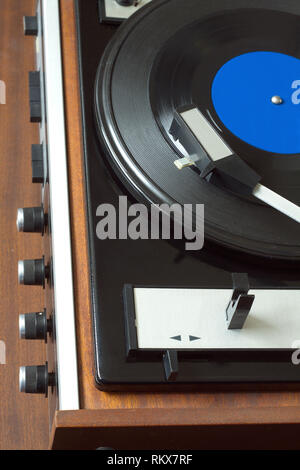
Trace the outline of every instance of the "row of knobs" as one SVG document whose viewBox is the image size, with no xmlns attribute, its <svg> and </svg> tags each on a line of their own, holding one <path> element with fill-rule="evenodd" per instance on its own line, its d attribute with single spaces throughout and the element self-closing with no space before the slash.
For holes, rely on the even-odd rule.
<svg viewBox="0 0 300 470">
<path fill-rule="evenodd" d="M 40 366 L 24 366 L 20 368 L 19 377 L 19 387 L 21 392 L 47 395 L 48 391 L 48 387 L 54 384 L 54 376 L 48 372 L 48 363 Z M 47 341 L 47 335 L 52 333 L 52 321 L 48 319 L 46 310 L 41 312 L 22 314 L 19 317 L 19 333 L 21 339 L 32 340 L 42 340 Z M 21 285 L 41 286 L 45 288 L 45 282 L 50 277 L 49 267 L 45 265 L 44 257 L 40 259 L 28 260 L 22 260 L 18 262 L 18 280 Z M 32 233 L 39 233 L 43 234 L 48 223 L 47 216 L 44 212 L 43 207 L 19 208 L 17 214 L 17 228 L 19 232 Z M 30 119 L 31 122 L 38 123 L 42 122 L 41 88 L 41 82 L 40 71 L 29 72 Z M 44 171 L 43 145 L 32 145 L 32 183 L 44 183 L 45 176 Z M 24 31 L 26 36 L 38 36 L 38 22 L 36 16 L 26 16 L 24 19 Z M 127 6 L 138 5 L 141 0 L 116 0 L 120 5 Z"/>
<path fill-rule="evenodd" d="M 43 365 L 20 367 L 19 376 L 19 388 L 21 392 L 47 395 L 49 386 L 54 385 L 54 375 L 48 372 L 48 363 Z M 40 312 L 21 314 L 19 317 L 19 334 L 21 339 L 30 340 L 42 340 L 46 342 L 48 334 L 52 335 L 52 320 L 48 320 L 46 309 Z M 18 276 L 19 284 L 31 286 L 40 286 L 45 287 L 45 282 L 50 276 L 49 267 L 45 265 L 44 257 L 40 259 L 24 260 L 18 261 Z M 44 207 L 38 207 L 22 208 L 17 210 L 17 228 L 19 232 L 30 233 L 39 233 L 43 235 L 48 224 L 48 218 L 44 211 Z M 30 121 L 40 123 L 42 119 L 40 72 L 29 72 Z M 44 183 L 44 150 L 42 145 L 32 145 L 32 183 Z M 37 16 L 32 17 L 24 17 L 24 27 L 25 35 L 30 36 L 37 36 L 38 32 L 38 25 Z"/>
<path fill-rule="evenodd" d="M 47 396 L 49 386 L 53 384 L 53 375 L 48 372 L 48 363 L 37 366 L 24 366 L 20 367 L 19 376 L 19 388 L 21 392 L 35 394 L 43 394 Z M 21 339 L 28 340 L 43 340 L 47 343 L 47 335 L 52 333 L 52 320 L 47 319 L 47 314 L 46 309 L 40 312 L 21 314 L 19 317 L 19 334 Z M 45 265 L 44 257 L 40 259 L 22 260 L 18 261 L 18 280 L 20 285 L 39 286 L 45 287 L 45 283 L 49 276 L 49 267 Z M 39 233 L 43 234 L 47 223 L 47 218 L 42 207 L 35 207 L 31 208 L 26 208 L 18 209 L 17 214 L 17 228 L 19 232 L 34 233 Z"/>
</svg>

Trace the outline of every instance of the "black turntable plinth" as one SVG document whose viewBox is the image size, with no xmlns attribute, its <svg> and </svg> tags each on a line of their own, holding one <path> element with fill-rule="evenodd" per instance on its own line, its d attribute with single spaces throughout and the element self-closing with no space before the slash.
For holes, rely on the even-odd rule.
<svg viewBox="0 0 300 470">
<path fill-rule="evenodd" d="M 83 120 L 90 263 L 95 353 L 95 379 L 98 387 L 111 390 L 147 384 L 168 389 L 208 383 L 236 383 L 299 382 L 298 349 L 300 342 L 300 106 L 300 46 L 297 40 L 300 33 L 300 6 L 297 0 L 253 0 L 210 1 L 206 0 L 153 0 L 133 6 L 121 6 L 116 2 L 90 1 L 76 0 Z M 169 237 L 150 237 L 150 221 L 145 232 L 136 224 L 133 238 L 122 226 L 121 213 L 126 213 L 126 230 L 138 212 L 163 206 L 188 208 L 195 234 L 198 206 L 202 206 L 204 217 L 204 244 L 195 249 L 186 249 L 187 238 L 176 236 L 176 216 L 170 210 L 170 220 L 174 224 Z M 114 236 L 108 233 L 108 214 L 115 214 Z"/>
</svg>

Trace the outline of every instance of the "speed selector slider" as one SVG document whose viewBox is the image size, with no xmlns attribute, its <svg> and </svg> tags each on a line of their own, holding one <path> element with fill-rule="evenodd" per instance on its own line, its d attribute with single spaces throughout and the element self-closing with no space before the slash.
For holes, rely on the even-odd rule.
<svg viewBox="0 0 300 470">
<path fill-rule="evenodd" d="M 233 292 L 232 297 L 227 307 L 226 312 L 226 318 L 229 330 L 237 330 L 242 329 L 252 307 L 255 297 L 254 295 L 249 295 L 248 293 L 250 288 L 249 284 L 248 273 L 232 273 L 233 287 Z"/>
<path fill-rule="evenodd" d="M 20 260 L 18 263 L 18 276 L 19 284 L 26 285 L 45 286 L 45 281 L 49 276 L 49 267 L 45 266 L 44 257 L 42 259 L 28 260 Z"/>
<path fill-rule="evenodd" d="M 17 212 L 17 218 L 16 222 L 18 231 L 26 233 L 44 233 L 46 223 L 46 219 L 42 205 L 39 207 L 23 208 L 19 208 Z"/>
</svg>

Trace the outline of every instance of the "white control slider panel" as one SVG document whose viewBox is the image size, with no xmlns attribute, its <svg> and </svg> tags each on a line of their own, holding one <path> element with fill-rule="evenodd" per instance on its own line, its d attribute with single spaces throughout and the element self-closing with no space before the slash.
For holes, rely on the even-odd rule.
<svg viewBox="0 0 300 470">
<path fill-rule="evenodd" d="M 127 329 L 127 340 L 133 349 L 140 350 L 218 350 L 283 350 L 295 348 L 295 344 L 300 341 L 300 290 L 292 289 L 283 290 L 258 289 L 250 290 L 248 294 L 256 297 L 242 329 L 228 329 L 228 322 L 226 318 L 226 309 L 232 299 L 232 289 L 173 288 L 137 287 L 127 286 L 128 291 L 132 292 L 129 302 L 125 302 Z"/>
<path fill-rule="evenodd" d="M 128 360 L 162 360 L 167 382 L 176 382 L 180 374 L 179 361 L 190 364 L 208 362 L 212 368 L 218 364 L 224 368 L 235 366 L 239 376 L 253 378 L 253 371 L 262 367 L 267 375 L 270 370 L 285 370 L 293 375 L 297 370 L 291 370 L 293 350 L 300 348 L 300 289 L 257 289 L 249 290 L 248 278 L 246 274 L 233 274 L 233 289 L 179 288 L 136 287 L 126 284 L 123 291 L 125 314 L 127 355 Z M 197 382 L 199 378 L 200 368 L 194 377 Z"/>
</svg>

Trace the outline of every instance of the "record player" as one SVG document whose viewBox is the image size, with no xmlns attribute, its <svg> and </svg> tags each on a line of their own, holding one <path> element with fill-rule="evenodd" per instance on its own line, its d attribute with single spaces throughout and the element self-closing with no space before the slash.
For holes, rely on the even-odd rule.
<svg viewBox="0 0 300 470">
<path fill-rule="evenodd" d="M 96 385 L 103 390 L 123 390 L 147 386 L 167 390 L 190 388 L 202 389 L 203 384 L 300 382 L 297 350 L 300 340 L 300 104 L 300 46 L 297 40 L 300 32 L 300 6 L 297 0 L 253 0 L 210 1 L 206 0 L 90 1 L 76 0 L 79 51 L 89 238 L 90 279 L 92 295 Z M 186 250 L 186 239 L 177 239 L 174 227 L 169 240 L 140 234 L 133 239 L 121 233 L 121 222 L 117 224 L 114 239 L 99 235 L 97 228 L 105 215 L 103 207 L 114 207 L 118 216 L 121 201 L 126 201 L 126 211 L 135 203 L 148 208 L 164 205 L 190 208 L 190 218 L 195 221 L 195 208 L 200 204 L 204 209 L 204 241 L 202 249 Z"/>
</svg>

